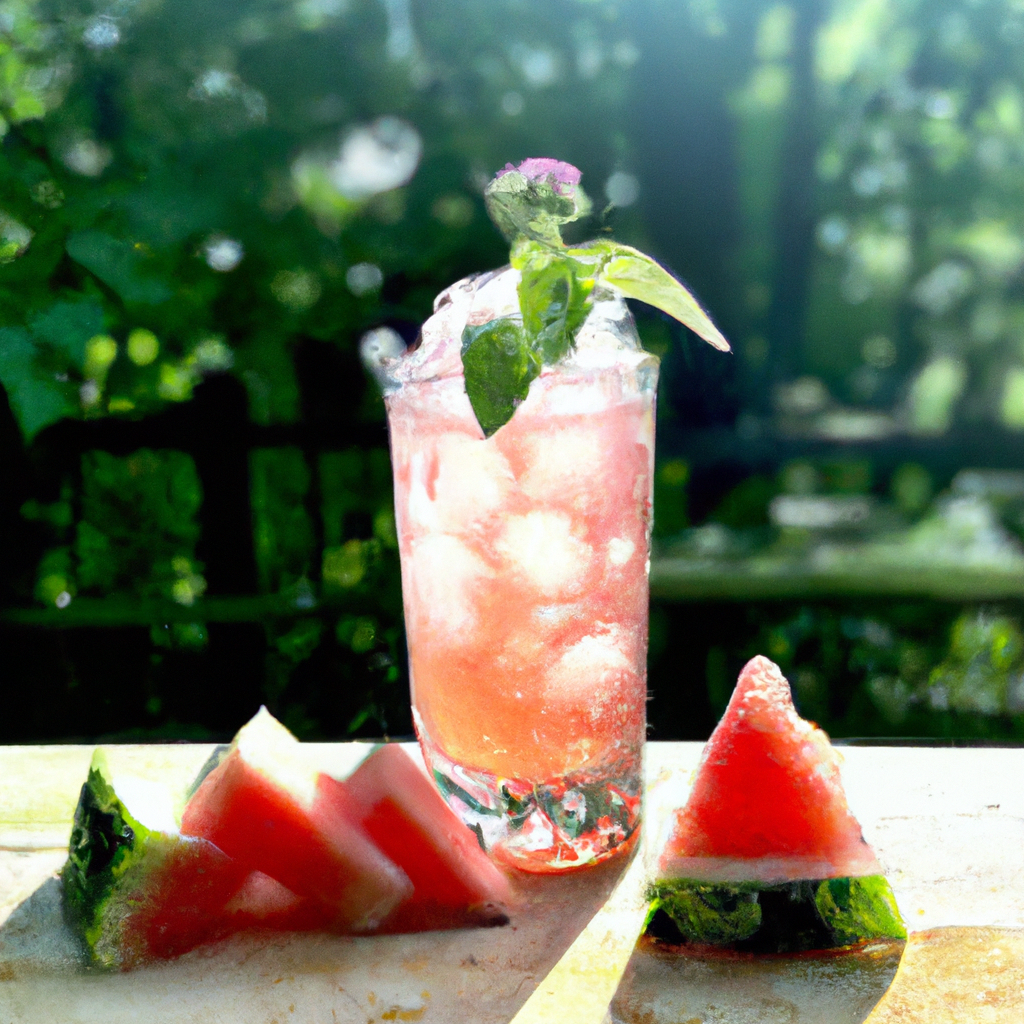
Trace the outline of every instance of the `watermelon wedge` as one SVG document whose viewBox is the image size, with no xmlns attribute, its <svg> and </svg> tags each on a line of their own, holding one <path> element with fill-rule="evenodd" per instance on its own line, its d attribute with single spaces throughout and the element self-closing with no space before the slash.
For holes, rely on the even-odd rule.
<svg viewBox="0 0 1024 1024">
<path fill-rule="evenodd" d="M 310 898 L 299 896 L 266 874 L 254 870 L 224 908 L 228 934 L 246 930 L 294 931 L 331 931 L 335 920 L 335 914 L 330 906 Z"/>
<path fill-rule="evenodd" d="M 659 877 L 649 890 L 648 932 L 663 939 L 761 952 L 789 952 L 840 947 L 883 938 L 906 938 L 890 887 L 847 804 L 841 781 L 837 755 L 824 731 L 797 715 L 788 683 L 775 663 L 759 655 L 745 665 L 723 717 L 705 747 L 687 804 L 674 814 L 670 836 L 659 859 Z"/>
<path fill-rule="evenodd" d="M 184 809 L 181 833 L 208 840 L 247 868 L 267 875 L 299 897 L 306 897 L 329 907 L 331 930 L 359 932 L 372 931 L 413 891 L 408 877 L 376 845 L 359 823 L 363 811 L 344 788 L 317 770 L 297 739 L 263 709 L 239 731 L 223 760 L 203 780 Z"/>
<path fill-rule="evenodd" d="M 221 937 L 232 930 L 224 908 L 242 887 L 249 872 L 205 839 L 179 836 L 170 792 L 158 784 L 140 779 L 112 779 L 101 750 L 96 752 L 76 810 L 68 859 L 62 871 L 65 915 L 96 965 L 125 970 L 150 960 L 174 958 L 201 944 Z"/>
<path fill-rule="evenodd" d="M 406 873 L 413 885 L 413 894 L 386 920 L 384 927 L 387 931 L 415 931 L 507 923 L 510 890 L 507 878 L 481 848 L 475 834 L 451 811 L 426 774 L 398 744 L 385 744 L 375 748 L 343 785 L 361 809 L 360 823 L 380 849 Z"/>
</svg>

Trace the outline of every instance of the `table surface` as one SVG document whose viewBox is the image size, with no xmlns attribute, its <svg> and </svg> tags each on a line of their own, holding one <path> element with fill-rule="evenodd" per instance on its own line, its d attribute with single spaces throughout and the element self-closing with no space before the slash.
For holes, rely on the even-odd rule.
<svg viewBox="0 0 1024 1024">
<path fill-rule="evenodd" d="M 62 925 L 55 874 L 64 861 L 72 816 L 93 747 L 56 745 L 0 748 L 0 1022 L 191 1021 L 260 1024 L 284 1020 L 358 1022 L 399 1020 L 507 1024 L 607 898 L 624 866 L 620 862 L 562 877 L 515 875 L 519 906 L 506 928 L 364 938 L 277 935 L 269 939 L 243 935 L 177 960 L 123 975 L 82 972 L 74 944 Z M 977 748 L 843 747 L 842 772 L 849 803 L 889 877 L 909 929 L 922 934 L 934 929 L 1024 929 L 1024 749 Z M 210 744 L 107 746 L 111 769 L 186 787 L 212 751 Z M 647 746 L 646 773 L 650 807 L 672 808 L 684 802 L 702 747 L 701 743 L 652 743 Z M 344 776 L 366 754 L 368 744 L 314 744 L 326 770 Z M 1012 976 L 1024 999 L 1024 960 L 1011 964 Z M 663 812 L 644 823 L 653 835 L 665 829 Z M 1024 1019 L 1024 1000 L 1006 1019 Z"/>
</svg>

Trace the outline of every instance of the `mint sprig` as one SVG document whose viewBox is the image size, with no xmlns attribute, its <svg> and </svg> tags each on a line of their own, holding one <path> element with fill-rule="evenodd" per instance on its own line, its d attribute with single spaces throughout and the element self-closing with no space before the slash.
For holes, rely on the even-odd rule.
<svg viewBox="0 0 1024 1024">
<path fill-rule="evenodd" d="M 654 260 L 630 246 L 603 239 L 568 248 L 561 239 L 561 226 L 590 212 L 590 203 L 579 184 L 580 172 L 570 165 L 550 159 L 529 159 L 514 168 L 509 164 L 488 186 L 484 194 L 490 216 L 512 244 L 511 264 L 522 273 L 518 291 L 520 317 L 501 317 L 482 325 L 466 326 L 462 339 L 462 357 L 467 393 L 480 427 L 488 438 L 511 418 L 543 366 L 557 364 L 574 349 L 575 339 L 592 306 L 594 289 L 607 286 L 627 297 L 643 301 L 671 315 L 717 349 L 728 352 L 731 347 L 685 286 Z"/>
</svg>

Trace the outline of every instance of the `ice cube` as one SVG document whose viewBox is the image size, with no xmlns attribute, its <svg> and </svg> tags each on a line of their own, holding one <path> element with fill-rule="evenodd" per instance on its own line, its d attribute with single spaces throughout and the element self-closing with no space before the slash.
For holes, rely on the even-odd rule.
<svg viewBox="0 0 1024 1024">
<path fill-rule="evenodd" d="M 495 546 L 496 551 L 506 562 L 510 571 L 520 574 L 545 597 L 552 598 L 570 594 L 580 588 L 586 576 L 593 554 L 592 548 L 575 535 L 572 521 L 567 514 L 539 510 L 520 515 L 509 516 Z"/>
<path fill-rule="evenodd" d="M 481 324 L 496 318 L 516 315 L 520 312 L 517 291 L 521 273 L 510 266 L 488 273 L 475 275 L 452 285 L 436 298 L 433 315 L 423 324 L 420 343 L 402 355 L 381 362 L 386 392 L 412 381 L 433 381 L 461 375 L 461 335 L 466 324 Z M 577 334 L 575 350 L 558 370 L 546 367 L 545 374 L 599 370 L 613 366 L 621 367 L 629 378 L 635 377 L 646 364 L 656 368 L 658 359 L 641 350 L 632 317 L 622 298 L 610 290 L 599 294 L 586 321 Z M 563 397 L 572 400 L 575 394 L 571 389 Z M 599 397 L 599 409 L 608 399 Z"/>
<path fill-rule="evenodd" d="M 435 532 L 439 526 L 439 517 L 435 502 L 431 496 L 433 485 L 432 461 L 426 451 L 415 451 L 409 460 L 409 483 L 406 493 L 405 504 L 408 526 L 416 532 Z"/>
<path fill-rule="evenodd" d="M 499 511 L 516 485 L 509 462 L 492 442 L 461 432 L 446 432 L 435 438 L 418 439 L 419 447 L 409 459 L 409 482 L 406 495 L 406 506 L 409 525 L 417 532 L 445 532 L 458 534 L 472 529 Z"/>
<path fill-rule="evenodd" d="M 477 589 L 482 582 L 494 575 L 490 567 L 462 541 L 447 534 L 435 534 L 414 540 L 410 559 L 411 593 L 410 608 L 413 622 L 430 630 L 443 632 L 449 640 L 468 639 L 477 617 Z"/>
<path fill-rule="evenodd" d="M 623 714 L 624 698 L 627 712 L 637 681 L 635 658 L 635 646 L 628 632 L 619 626 L 610 626 L 603 632 L 595 632 L 574 643 L 557 661 L 548 672 L 544 688 L 545 699 L 585 707 L 591 720 L 596 723 L 616 707 Z"/>
<path fill-rule="evenodd" d="M 607 543 L 607 560 L 613 567 L 620 567 L 629 562 L 635 551 L 635 542 L 627 538 L 614 538 Z"/>
<path fill-rule="evenodd" d="M 508 461 L 492 441 L 482 439 L 463 433 L 451 432 L 438 437 L 435 447 L 438 469 L 434 487 L 438 518 L 442 528 L 452 533 L 472 527 L 496 513 L 507 503 L 509 494 L 515 486 L 515 480 Z"/>
<path fill-rule="evenodd" d="M 583 498 L 587 504 L 602 497 L 594 485 L 595 476 L 605 470 L 609 453 L 601 431 L 578 426 L 555 428 L 547 432 L 531 435 L 525 442 L 526 469 L 521 475 L 519 483 L 525 493 L 536 500 L 548 502 L 553 500 L 566 501 L 576 497 Z"/>
<path fill-rule="evenodd" d="M 530 398 L 534 400 L 534 411 L 542 415 L 574 417 L 600 414 L 623 400 L 621 382 L 610 376 L 589 380 L 585 378 L 570 376 L 564 369 L 546 367 L 539 387 L 535 382 L 531 389 Z"/>
<path fill-rule="evenodd" d="M 548 698 L 578 699 L 581 694 L 588 694 L 588 701 L 598 708 L 611 697 L 617 682 L 634 671 L 631 655 L 632 644 L 627 633 L 621 626 L 613 625 L 605 628 L 603 632 L 587 635 L 570 647 L 552 667 L 546 679 L 545 694 Z"/>
</svg>

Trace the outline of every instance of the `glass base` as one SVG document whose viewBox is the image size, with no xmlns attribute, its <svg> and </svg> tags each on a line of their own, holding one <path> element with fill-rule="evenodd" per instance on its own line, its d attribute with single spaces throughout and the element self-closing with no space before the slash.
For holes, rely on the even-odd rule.
<svg viewBox="0 0 1024 1024">
<path fill-rule="evenodd" d="M 483 847 L 496 859 L 528 872 L 555 873 L 593 864 L 630 850 L 640 828 L 642 764 L 640 753 L 608 765 L 596 766 L 540 782 L 503 778 L 488 772 L 458 765 L 421 733 L 420 745 L 441 794 L 465 824 L 476 833 Z"/>
</svg>

